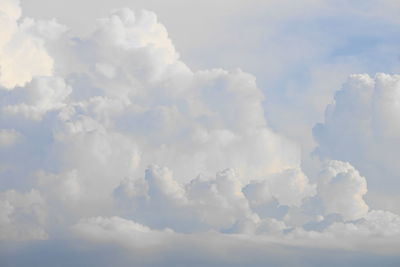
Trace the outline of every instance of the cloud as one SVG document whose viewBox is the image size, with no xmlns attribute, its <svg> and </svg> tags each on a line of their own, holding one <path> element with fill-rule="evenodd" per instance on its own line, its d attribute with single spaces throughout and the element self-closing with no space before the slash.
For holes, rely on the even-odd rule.
<svg viewBox="0 0 400 267">
<path fill-rule="evenodd" d="M 290 206 L 301 206 L 303 198 L 311 197 L 315 195 L 315 185 L 310 185 L 308 179 L 300 169 L 290 169 L 284 171 L 281 173 L 272 175 L 271 177 L 260 182 L 251 183 L 244 188 L 245 193 L 252 203 L 259 204 L 272 201 L 273 198 L 277 200 L 279 204 Z"/>
<path fill-rule="evenodd" d="M 337 213 L 343 216 L 347 220 L 356 220 L 365 217 L 368 211 L 368 206 L 363 199 L 363 197 L 367 192 L 367 184 L 365 178 L 360 175 L 354 167 L 347 163 L 336 161 L 330 161 L 322 172 L 321 171 L 320 181 L 318 185 L 318 195 L 322 200 L 325 207 L 325 213 Z"/>
<path fill-rule="evenodd" d="M 333 233 L 338 236 L 351 235 L 362 236 L 366 237 L 367 236 L 373 235 L 381 237 L 392 237 L 398 235 L 400 231 L 400 217 L 397 215 L 387 211 L 377 210 L 373 210 L 365 215 L 365 219 L 355 223 L 335 223 L 328 227 L 326 231 Z"/>
<path fill-rule="evenodd" d="M 42 239 L 47 239 L 48 235 L 44 229 L 46 221 L 45 203 L 39 192 L 35 190 L 25 193 L 20 193 L 13 190 L 9 190 L 1 193 L 0 194 L 0 240 L 19 240 Z"/>
<path fill-rule="evenodd" d="M 23 88 L 14 88 L 13 93 L 9 93 L 10 97 L 9 102 L 14 103 L 3 107 L 3 112 L 12 115 L 21 115 L 24 117 L 36 120 L 40 120 L 44 114 L 45 114 L 49 111 L 60 109 L 65 105 L 64 101 L 71 92 L 71 88 L 67 85 L 63 79 L 56 77 L 39 77 L 34 79 Z M 6 95 L 5 101 L 8 100 Z"/>
<path fill-rule="evenodd" d="M 43 75 L 48 76 L 52 75 L 53 71 L 53 60 L 46 50 L 43 39 L 32 31 L 36 26 L 34 21 L 30 20 L 20 20 L 21 12 L 19 5 L 19 1 L 11 0 L 4 0 L 0 7 L 0 20 L 2 27 L 2 33 L 0 39 L 0 86 L 6 89 L 12 89 L 16 86 L 23 86 L 34 77 Z"/>
<path fill-rule="evenodd" d="M 108 241 L 118 242 L 123 241 L 135 247 L 140 247 L 144 248 L 157 245 L 161 240 L 159 239 L 165 239 L 173 231 L 168 230 L 160 231 L 155 231 L 143 225 L 118 217 L 104 218 L 106 217 L 94 217 L 80 220 L 77 224 L 73 226 L 73 231 L 79 235 L 87 239 L 110 242 Z M 137 241 L 141 240 L 141 242 Z"/>
<path fill-rule="evenodd" d="M 177 233 L 169 229 L 157 230 L 151 229 L 135 222 L 117 217 L 97 217 L 83 219 L 72 227 L 73 235 L 83 242 L 88 242 L 93 247 L 106 244 L 118 245 L 118 250 L 126 251 L 131 255 L 142 254 L 141 258 L 133 256 L 127 259 L 130 263 L 134 262 L 140 265 L 154 264 L 158 265 L 195 264 L 202 265 L 207 263 L 213 266 L 249 265 L 262 266 L 266 264 L 284 264 L 290 266 L 306 266 L 325 263 L 329 260 L 328 266 L 344 262 L 350 265 L 362 265 L 368 262 L 379 262 L 389 266 L 395 266 L 397 259 L 390 257 L 390 251 L 395 252 L 395 247 L 400 241 L 387 235 L 386 240 L 392 246 L 376 248 L 375 240 L 370 240 L 370 234 L 381 236 L 372 226 L 377 222 L 371 217 L 379 217 L 384 214 L 380 211 L 373 211 L 369 219 L 358 224 L 350 223 L 345 224 L 339 223 L 333 225 L 323 233 L 314 232 L 294 231 L 285 239 L 277 239 L 270 235 L 249 236 L 245 235 L 229 235 L 212 232 L 190 235 Z M 379 221 L 396 223 L 393 215 L 388 214 Z M 371 255 L 358 251 L 361 247 L 366 251 L 373 251 Z M 117 258 L 123 260 L 123 254 Z M 377 239 L 381 242 L 386 239 Z M 122 262 L 120 265 L 125 266 Z"/>
<path fill-rule="evenodd" d="M 240 181 L 232 170 L 227 170 L 217 173 L 215 178 L 209 179 L 198 177 L 183 185 L 179 183 L 174 179 L 171 171 L 166 168 L 161 168 L 157 166 L 153 166 L 146 170 L 144 180 L 124 180 L 114 193 L 116 197 L 126 209 L 131 210 L 132 216 L 149 225 L 161 229 L 166 228 L 170 228 L 180 232 L 198 232 L 213 229 L 218 231 L 227 230 L 239 222 L 248 219 L 258 223 L 259 217 L 250 210 L 247 200 L 242 192 L 242 186 Z"/>
<path fill-rule="evenodd" d="M 5 40 L 0 48 L 0 61 L 9 56 L 1 48 L 10 46 L 22 55 L 27 53 L 47 66 L 30 66 L 29 59 L 14 61 L 23 69 L 11 69 L 1 73 L 1 90 L 0 171 L 1 239 L 11 242 L 25 240 L 67 240 L 76 246 L 82 239 L 92 244 L 118 245 L 129 251 L 145 252 L 149 255 L 186 252 L 186 245 L 193 245 L 201 254 L 225 263 L 231 254 L 238 261 L 243 247 L 272 246 L 276 242 L 283 247 L 295 244 L 302 248 L 318 242 L 328 249 L 347 249 L 370 237 L 373 244 L 390 233 L 398 239 L 398 215 L 386 211 L 370 209 L 363 198 L 367 191 L 366 179 L 355 169 L 356 163 L 329 159 L 341 159 L 339 154 L 326 154 L 327 159 L 318 176 L 309 178 L 303 169 L 300 146 L 271 129 L 265 116 L 263 93 L 258 87 L 254 76 L 239 69 L 230 70 L 216 69 L 193 71 L 180 58 L 165 28 L 154 13 L 147 11 L 135 12 L 129 9 L 113 10 L 107 18 L 100 19 L 92 34 L 81 38 L 74 37 L 55 21 L 20 20 L 17 2 L 0 5 L 12 30 L 1 35 Z M 366 76 L 355 76 L 349 95 L 341 100 L 339 92 L 336 107 L 346 107 L 355 102 L 359 108 L 346 114 L 346 119 L 371 113 L 366 106 L 371 100 L 372 80 Z M 395 119 L 395 102 L 391 96 L 381 93 L 378 86 L 374 95 L 385 109 L 377 108 L 376 116 Z M 392 132 L 395 140 L 396 128 L 379 119 L 382 137 Z M 397 77 L 383 76 L 381 83 L 395 92 Z M 21 35 L 21 42 L 35 43 L 35 48 L 11 44 L 16 35 Z M 323 142 L 317 126 L 315 131 L 320 145 L 319 155 L 323 156 Z M 397 241 L 382 240 L 382 252 Z M 225 255 L 219 256 L 217 251 L 231 242 Z M 348 234 L 347 244 L 341 244 L 340 237 Z M 326 125 L 335 120 L 328 111 Z M 368 247 L 360 246 L 361 251 L 370 251 Z M 340 124 L 331 126 L 337 130 Z M 166 244 L 172 248 L 165 251 Z"/>
<path fill-rule="evenodd" d="M 397 124 L 398 117 L 399 83 L 399 75 L 378 74 L 374 77 L 364 74 L 350 76 L 346 84 L 336 93 L 334 102 L 326 108 L 325 122 L 317 125 L 314 129 L 314 135 L 318 143 L 316 153 L 322 157 L 327 157 L 350 162 L 365 176 L 373 192 L 395 194 L 388 188 L 388 184 L 393 190 L 398 184 L 398 175 L 400 171 L 395 159 L 397 151 L 398 138 L 400 129 Z"/>
<path fill-rule="evenodd" d="M 262 180 L 291 168 L 299 168 L 300 161 L 297 147 L 291 142 L 275 133 L 267 126 L 262 107 L 263 96 L 253 76 L 240 70 L 227 71 L 220 69 L 193 72 L 180 60 L 165 29 L 153 13 L 145 11 L 136 13 L 126 8 L 111 13 L 109 17 L 100 21 L 92 36 L 70 42 L 61 48 L 74 58 L 74 68 L 59 55 L 50 37 L 48 42 L 58 66 L 65 64 L 61 71 L 50 77 L 38 76 L 25 84 L 3 92 L 2 122 L 24 136 L 24 141 L 11 157 L 4 155 L 7 165 L 7 176 L 15 178 L 14 189 L 22 190 L 28 182 L 39 191 L 50 205 L 47 212 L 55 215 L 51 227 L 58 228 L 84 216 L 93 216 L 102 212 L 112 215 L 114 208 L 113 191 L 118 187 L 122 193 L 142 191 L 135 188 L 137 184 L 144 184 L 148 191 L 148 199 L 138 216 L 151 225 L 164 225 L 178 229 L 184 220 L 181 210 L 195 217 L 185 230 L 204 229 L 228 230 L 241 221 L 248 220 L 258 223 L 257 215 L 250 210 L 247 200 L 241 191 L 243 186 L 253 179 Z M 292 194 L 300 190 L 295 200 L 288 200 L 290 193 L 285 193 L 283 182 L 274 182 L 273 189 L 279 191 L 278 200 L 286 205 L 300 205 L 302 199 L 312 195 L 312 187 L 303 173 L 287 179 L 293 180 Z M 165 222 L 151 211 L 160 206 L 165 208 Z M 147 169 L 144 182 L 140 182 L 144 169 L 153 163 L 168 167 Z M 31 163 L 21 167 L 15 159 L 21 157 L 32 158 Z M 38 26 L 38 32 L 52 36 L 53 27 L 43 29 Z M 195 176 L 211 177 L 218 173 L 215 180 L 205 181 Z M 225 173 L 220 170 L 228 167 L 233 169 Z M 65 37 L 58 37 L 58 42 L 64 41 Z M 126 177 L 130 177 L 127 183 L 122 182 Z M 43 141 L 34 143 L 39 138 Z"/>
<path fill-rule="evenodd" d="M 19 133 L 16 131 L 12 129 L 1 129 L 0 132 L 0 147 L 6 147 L 14 145 L 14 144 L 19 141 L 17 140 L 21 138 Z"/>
</svg>

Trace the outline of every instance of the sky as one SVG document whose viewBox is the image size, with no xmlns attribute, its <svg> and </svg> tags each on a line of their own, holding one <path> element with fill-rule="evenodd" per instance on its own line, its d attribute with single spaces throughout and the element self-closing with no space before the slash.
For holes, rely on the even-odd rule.
<svg viewBox="0 0 400 267">
<path fill-rule="evenodd" d="M 397 161 L 400 148 L 400 3 L 395 0 L 340 1 L 322 0 L 278 1 L 118 0 L 93 1 L 59 0 L 0 0 L 0 266 L 387 266 L 400 266 L 400 168 Z"/>
</svg>

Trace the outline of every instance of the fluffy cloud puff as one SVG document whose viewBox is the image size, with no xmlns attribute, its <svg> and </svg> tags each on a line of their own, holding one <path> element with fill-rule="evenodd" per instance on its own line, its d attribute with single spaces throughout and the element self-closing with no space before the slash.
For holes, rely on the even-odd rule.
<svg viewBox="0 0 400 267">
<path fill-rule="evenodd" d="M 53 59 L 46 51 L 43 38 L 39 35 L 35 33 L 37 27 L 42 25 L 44 22 L 36 24 L 32 19 L 20 20 L 21 13 L 18 0 L 5 0 L 0 6 L 0 23 L 2 26 L 2 33 L 0 36 L 0 86 L 8 89 L 12 89 L 16 86 L 22 86 L 29 82 L 33 77 L 41 75 L 51 75 L 53 70 Z M 59 30 L 64 30 L 61 26 Z"/>
<path fill-rule="evenodd" d="M 171 171 L 165 168 L 161 168 L 157 166 L 153 166 L 146 170 L 144 180 L 124 180 L 115 192 L 116 197 L 120 200 L 125 207 L 133 211 L 132 216 L 137 220 L 142 221 L 148 225 L 158 228 L 170 228 L 177 231 L 186 232 L 204 231 L 209 229 L 222 230 L 227 230 L 242 220 L 250 219 L 259 222 L 259 217 L 250 210 L 247 200 L 242 192 L 242 185 L 232 170 L 227 170 L 218 173 L 214 179 L 207 179 L 199 177 L 184 185 L 180 184 L 174 179 Z"/>
<path fill-rule="evenodd" d="M 337 213 L 343 216 L 347 220 L 356 220 L 365 217 L 368 211 L 368 206 L 363 199 L 363 197 L 367 192 L 367 184 L 365 178 L 360 175 L 354 167 L 347 163 L 336 161 L 330 161 L 321 173 L 318 188 L 318 194 L 322 200 L 325 207 L 325 211 L 327 214 L 332 213 Z"/>
<path fill-rule="evenodd" d="M 367 178 L 373 189 L 380 191 L 385 190 L 390 193 L 387 185 L 393 189 L 398 187 L 399 165 L 396 161 L 400 134 L 399 119 L 400 75 L 378 74 L 374 77 L 364 74 L 350 76 L 343 88 L 336 93 L 334 103 L 326 107 L 325 122 L 314 127 L 314 135 L 318 143 L 317 154 L 323 157 L 327 157 L 350 162 Z"/>
<path fill-rule="evenodd" d="M 29 119 L 39 120 L 43 115 L 52 110 L 60 109 L 65 105 L 64 101 L 71 92 L 71 88 L 67 85 L 63 79 L 56 77 L 38 77 L 35 78 L 23 88 L 15 88 L 12 93 L 5 93 L 4 101 L 10 104 L 3 107 L 3 113 L 13 115 L 21 115 Z"/>
<path fill-rule="evenodd" d="M 314 196 L 315 192 L 315 185 L 310 185 L 306 176 L 300 169 L 291 169 L 283 171 L 282 173 L 272 175 L 271 177 L 260 182 L 249 183 L 244 189 L 245 194 L 253 204 L 260 204 L 270 202 L 275 198 L 281 205 L 294 206 L 301 206 L 303 198 Z"/>
</svg>

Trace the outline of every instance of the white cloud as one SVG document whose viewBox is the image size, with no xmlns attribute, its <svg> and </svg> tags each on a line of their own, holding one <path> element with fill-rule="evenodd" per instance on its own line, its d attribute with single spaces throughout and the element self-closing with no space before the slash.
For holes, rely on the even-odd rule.
<svg viewBox="0 0 400 267">
<path fill-rule="evenodd" d="M 336 236 L 345 236 L 352 235 L 366 237 L 373 235 L 377 237 L 391 237 L 398 236 L 400 232 L 400 217 L 397 215 L 387 211 L 377 210 L 373 210 L 366 214 L 365 219 L 355 223 L 335 223 L 330 226 L 326 229 L 326 232 L 332 233 Z"/>
<path fill-rule="evenodd" d="M 140 221 L 157 228 L 170 228 L 182 232 L 194 232 L 203 231 L 209 229 L 214 229 L 218 231 L 231 228 L 239 221 L 247 219 L 258 221 L 258 216 L 250 210 L 247 200 L 242 192 L 242 187 L 241 183 L 232 170 L 226 170 L 218 173 L 214 179 L 207 179 L 200 177 L 192 180 L 184 185 L 179 183 L 174 179 L 171 171 L 166 168 L 161 168 L 157 166 L 151 166 L 146 171 L 145 177 L 142 181 L 136 179 L 124 180 L 114 193 L 118 201 L 136 218 Z"/>
<path fill-rule="evenodd" d="M 337 213 L 343 216 L 344 219 L 349 220 L 356 220 L 365 217 L 368 211 L 368 206 L 362 197 L 367 193 L 367 184 L 365 178 L 360 175 L 357 170 L 348 163 L 337 161 L 329 161 L 326 165 L 325 169 L 320 173 L 318 188 L 318 194 L 322 200 L 325 207 L 325 214 L 333 213 Z"/>
<path fill-rule="evenodd" d="M 278 174 L 275 174 L 261 182 L 251 183 L 244 188 L 245 193 L 252 203 L 257 204 L 261 204 L 266 202 L 270 202 L 275 198 L 281 205 L 294 206 L 301 206 L 303 198 L 311 197 L 315 195 L 315 185 L 310 185 L 308 179 L 300 169 L 290 169 Z"/>
<path fill-rule="evenodd" d="M 1 90 L 0 142 L 1 180 L 0 210 L 1 238 L 12 240 L 65 238 L 72 226 L 74 238 L 109 244 L 120 244 L 134 250 L 147 250 L 151 254 L 168 244 L 173 246 L 194 244 L 207 254 L 212 250 L 206 247 L 210 240 L 218 243 L 212 249 L 233 241 L 232 251 L 240 251 L 240 243 L 269 245 L 274 242 L 284 245 L 308 246 L 311 240 L 335 247 L 339 242 L 337 237 L 348 234 L 350 243 L 356 246 L 360 232 L 371 238 L 375 235 L 398 237 L 398 215 L 383 211 L 370 211 L 363 198 L 367 191 L 366 181 L 352 165 L 359 167 L 349 158 L 350 163 L 328 160 L 318 177 L 307 176 L 302 168 L 300 147 L 271 129 L 264 114 L 264 97 L 253 76 L 239 69 L 231 70 L 216 69 L 193 71 L 181 60 L 165 28 L 151 11 L 134 12 L 128 9 L 115 10 L 106 18 L 99 20 L 94 33 L 83 38 L 74 38 L 61 26 L 54 21 L 20 20 L 17 2 L 0 5 L 9 31 L 0 34 L 0 65 L 2 69 L 0 84 L 9 90 Z M 340 141 L 357 139 L 362 148 L 371 126 L 377 127 L 374 137 L 386 144 L 385 149 L 394 152 L 391 141 L 397 141 L 397 127 L 390 123 L 396 120 L 397 76 L 378 75 L 376 81 L 365 75 L 353 76 L 345 89 L 336 96 L 336 104 L 328 108 L 326 124 L 315 130 L 320 146 L 320 155 L 342 160 L 341 156 L 355 147 L 343 145 Z M 22 59 L 3 52 L 10 46 Z M 30 60 L 43 62 L 43 66 L 30 64 Z M 338 219 L 329 219 L 332 214 L 340 215 Z M 343 129 L 348 130 L 347 135 L 341 136 Z M 328 137 L 337 142 L 324 142 Z M 306 230 L 310 223 L 316 227 Z M 14 69 L 13 64 L 22 65 Z"/>
<path fill-rule="evenodd" d="M 117 201 L 125 213 L 142 223 L 158 228 L 170 228 L 180 232 L 199 232 L 212 229 L 217 231 L 245 233 L 268 232 L 279 232 L 286 228 L 283 222 L 270 218 L 262 218 L 265 214 L 258 214 L 258 210 L 253 210 L 253 206 L 271 202 L 275 199 L 279 205 L 301 206 L 303 200 L 315 195 L 315 185 L 310 185 L 305 175 L 297 170 L 289 170 L 271 177 L 266 177 L 259 182 L 242 183 L 240 179 L 232 169 L 227 169 L 216 174 L 215 178 L 200 176 L 184 184 L 177 183 L 169 169 L 151 165 L 146 171 L 144 179 L 124 179 L 114 192 Z M 278 227 L 280 231 L 274 230 Z"/>
<path fill-rule="evenodd" d="M 43 75 L 48 76 L 53 74 L 53 61 L 46 51 L 43 40 L 30 30 L 35 27 L 35 22 L 31 20 L 20 20 L 21 11 L 19 7 L 19 1 L 11 0 L 4 0 L 0 7 L 0 22 L 2 26 L 2 33 L 0 37 L 0 86 L 10 90 L 16 86 L 23 86 L 34 77 Z"/>
<path fill-rule="evenodd" d="M 400 170 L 396 160 L 398 148 L 400 129 L 397 122 L 399 118 L 400 75 L 378 74 L 373 78 L 366 74 L 350 76 L 346 84 L 336 94 L 334 102 L 326 108 L 325 122 L 314 127 L 314 135 L 318 143 L 316 153 L 322 157 L 327 157 L 349 162 L 359 170 L 369 183 L 371 193 L 376 195 L 389 194 L 393 196 L 397 194 L 394 189 L 399 185 L 398 178 Z"/>
<path fill-rule="evenodd" d="M 180 60 L 164 28 L 151 12 L 134 13 L 126 8 L 112 13 L 109 18 L 101 20 L 93 36 L 84 40 L 68 43 L 65 49 L 85 68 L 66 68 L 61 71 L 65 77 L 60 77 L 57 73 L 51 77 L 36 77 L 29 83 L 4 94 L 3 117 L 4 123 L 13 125 L 18 121 L 18 128 L 27 142 L 19 154 L 27 153 L 32 157 L 38 157 L 35 153 L 42 151 L 37 162 L 20 168 L 16 162 L 9 162 L 11 178 L 20 176 L 19 169 L 34 182 L 48 203 L 55 203 L 49 208 L 49 212 L 56 215 L 54 222 L 63 225 L 84 216 L 93 216 L 99 214 L 113 214 L 113 191 L 125 177 L 134 177 L 121 183 L 120 192 L 135 197 L 143 183 L 148 191 L 148 199 L 138 214 L 146 223 L 180 228 L 184 219 L 180 212 L 192 219 L 193 226 L 187 224 L 185 231 L 203 229 L 230 230 L 237 222 L 249 220 L 258 223 L 258 217 L 250 210 L 247 200 L 241 191 L 243 186 L 251 180 L 258 180 L 290 168 L 299 168 L 300 161 L 297 147 L 268 128 L 262 106 L 263 95 L 256 85 L 254 77 L 240 70 L 228 71 L 220 69 L 192 72 Z M 313 194 L 305 175 L 300 172 L 289 179 L 292 184 L 290 192 L 285 192 L 285 185 L 276 178 L 273 187 L 281 203 L 300 205 L 303 199 Z M 167 166 L 174 174 L 166 169 L 152 168 L 147 170 L 145 182 L 139 182 L 144 170 L 151 163 Z M 39 135 L 48 138 L 36 149 L 30 149 L 28 144 Z M 152 210 L 164 206 L 166 220 L 159 219 Z M 211 177 L 218 173 L 216 180 L 204 181 L 200 179 L 190 180 L 200 174 Z M 54 49 L 57 66 L 63 63 L 65 58 L 59 57 Z M 224 173 L 219 171 L 229 166 L 235 170 Z M 85 56 L 73 55 L 80 50 L 87 52 Z M 291 195 L 294 191 L 297 195 L 291 200 Z"/>
<path fill-rule="evenodd" d="M 38 77 L 40 78 L 35 78 L 23 88 L 15 88 L 9 95 L 10 100 L 15 103 L 3 107 L 3 113 L 15 115 L 21 115 L 29 119 L 40 120 L 44 114 L 50 111 L 60 109 L 65 106 L 64 102 L 71 92 L 71 88 L 67 85 L 63 79 L 55 77 Z"/>
</svg>

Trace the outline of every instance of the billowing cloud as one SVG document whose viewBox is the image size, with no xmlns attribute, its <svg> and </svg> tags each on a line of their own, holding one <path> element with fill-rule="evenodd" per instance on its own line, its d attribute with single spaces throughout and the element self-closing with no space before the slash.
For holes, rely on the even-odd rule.
<svg viewBox="0 0 400 267">
<path fill-rule="evenodd" d="M 20 19 L 21 13 L 18 0 L 4 0 L 0 6 L 0 22 L 2 26 L 2 33 L 0 37 L 0 86 L 8 89 L 12 89 L 16 86 L 22 86 L 29 82 L 33 77 L 43 75 L 52 75 L 53 71 L 53 60 L 46 50 L 43 38 L 39 35 L 35 33 L 38 27 L 44 26 L 43 23 L 36 24 L 33 20 L 29 19 L 24 20 Z M 61 26 L 59 30 L 64 30 Z"/>
<path fill-rule="evenodd" d="M 10 99 L 8 100 L 6 94 L 5 101 L 9 100 L 10 105 L 6 105 L 3 109 L 3 113 L 14 115 L 19 115 L 31 119 L 38 120 L 49 111 L 60 109 L 65 105 L 64 101 L 71 92 L 71 88 L 68 87 L 63 79 L 50 77 L 39 77 L 34 79 L 23 88 L 18 88 L 14 89 L 13 93 L 9 93 Z"/>
<path fill-rule="evenodd" d="M 184 185 L 180 184 L 174 179 L 171 171 L 165 168 L 161 168 L 157 166 L 153 166 L 146 170 L 144 180 L 124 180 L 114 193 L 116 197 L 125 208 L 133 210 L 132 216 L 152 227 L 161 228 L 169 228 L 183 232 L 197 232 L 212 229 L 220 231 L 234 227 L 236 224 L 248 219 L 256 223 L 260 220 L 256 214 L 251 211 L 247 200 L 242 192 L 242 186 L 240 181 L 232 170 L 227 170 L 217 173 L 216 177 L 211 179 L 199 177 Z"/>
<path fill-rule="evenodd" d="M 353 161 L 325 153 L 328 158 L 316 177 L 309 178 L 303 169 L 299 146 L 271 129 L 264 115 L 264 97 L 253 76 L 239 69 L 231 70 L 216 69 L 193 71 L 181 61 L 165 28 L 153 12 L 122 9 L 112 11 L 107 18 L 101 19 L 91 35 L 81 38 L 72 37 L 55 21 L 20 20 L 18 2 L 8 1 L 0 7 L 11 29 L 0 34 L 3 41 L 0 46 L 1 85 L 0 120 L 0 189 L 0 238 L 7 241 L 62 239 L 70 235 L 72 244 L 83 240 L 94 243 L 119 244 L 130 250 L 155 252 L 167 244 L 178 245 L 194 244 L 208 253 L 205 244 L 215 239 L 219 244 L 235 242 L 234 250 L 238 249 L 242 239 L 253 246 L 254 242 L 270 246 L 271 242 L 278 242 L 281 247 L 292 243 L 306 247 L 314 237 L 328 247 L 340 247 L 337 237 L 348 234 L 350 244 L 357 244 L 359 233 L 365 233 L 363 237 L 392 235 L 398 237 L 398 215 L 386 211 L 370 209 L 363 198 L 367 191 L 366 179 L 355 169 Z M 370 115 L 364 104 L 371 101 L 372 80 L 366 76 L 354 76 L 359 82 L 352 85 L 350 95 L 338 100 L 336 106 L 346 106 L 347 101 L 359 103 L 358 112 L 351 112 L 345 117 Z M 383 93 L 375 97 L 388 104 L 375 115 L 382 117 L 395 116 L 396 104 Z M 396 88 L 395 78 L 383 77 L 385 87 Z M 395 132 L 396 128 L 384 123 L 382 137 Z M 4 51 L 11 46 L 22 60 Z M 365 86 L 362 97 L 349 97 Z M 316 130 L 321 152 L 324 147 L 317 126 Z M 44 65 L 31 65 L 30 60 L 39 61 Z M 16 37 L 21 38 L 17 45 L 12 45 Z M 327 126 L 331 118 L 328 111 Z M 22 68 L 13 68 L 14 63 Z M 329 158 L 349 161 L 336 161 Z"/>
<path fill-rule="evenodd" d="M 228 71 L 219 69 L 193 72 L 180 60 L 164 27 L 151 12 L 144 11 L 136 14 L 127 8 L 111 12 L 110 17 L 99 21 L 98 27 L 90 37 L 68 43 L 62 50 L 74 57 L 74 69 L 58 55 L 50 40 L 49 50 L 53 51 L 56 64 L 67 66 L 51 77 L 39 76 L 22 86 L 3 92 L 2 122 L 10 128 L 14 127 L 24 138 L 19 148 L 13 151 L 14 157 L 4 155 L 8 177 L 15 177 L 17 188 L 28 181 L 53 205 L 47 211 L 55 215 L 54 223 L 67 224 L 84 216 L 93 216 L 102 212 L 113 213 L 115 203 L 114 196 L 130 199 L 133 206 L 138 206 L 139 212 L 123 211 L 139 218 L 152 226 L 162 226 L 179 229 L 186 217 L 194 217 L 184 230 L 209 229 L 232 231 L 242 220 L 259 221 L 258 215 L 251 211 L 247 200 L 241 189 L 251 181 L 271 180 L 270 188 L 281 205 L 300 205 L 303 199 L 313 195 L 313 186 L 309 185 L 308 179 L 300 170 L 300 160 L 297 146 L 275 133 L 267 126 L 262 105 L 263 96 L 253 76 L 240 70 Z M 37 158 L 30 164 L 19 166 L 13 159 L 18 157 Z M 165 222 L 151 210 L 165 209 Z M 42 25 L 41 34 L 52 36 L 51 22 L 48 30 Z M 157 164 L 166 168 L 152 167 L 147 169 L 143 181 L 141 176 L 149 164 Z M 43 141 L 37 145 L 30 145 L 39 135 Z M 285 181 L 292 183 L 290 191 L 286 192 Z M 133 192 L 141 192 L 140 201 Z M 220 172 L 228 167 L 232 170 Z M 57 42 L 66 40 L 60 37 Z"/>
<path fill-rule="evenodd" d="M 301 206 L 303 199 L 315 195 L 315 185 L 310 185 L 308 179 L 300 169 L 289 169 L 279 173 L 275 174 L 268 178 L 260 182 L 249 183 L 243 190 L 252 203 L 257 204 L 270 202 L 275 198 L 281 205 L 294 206 Z"/>
<path fill-rule="evenodd" d="M 368 206 L 362 197 L 367 193 L 367 184 L 365 178 L 360 175 L 357 170 L 348 163 L 336 161 L 330 161 L 324 170 L 321 174 L 318 189 L 318 194 L 322 200 L 325 207 L 325 211 L 327 214 L 332 213 L 336 213 L 342 215 L 347 220 L 356 220 L 365 217 L 368 211 Z"/>
<path fill-rule="evenodd" d="M 364 74 L 350 76 L 341 90 L 337 91 L 334 102 L 326 108 L 325 122 L 314 127 L 314 135 L 318 143 L 316 153 L 322 157 L 327 157 L 350 162 L 354 166 L 365 176 L 372 189 L 372 193 L 383 194 L 397 194 L 392 190 L 398 187 L 399 183 L 398 178 L 400 170 L 396 160 L 399 142 L 400 130 L 398 123 L 399 117 L 400 75 L 378 74 L 374 77 Z"/>
</svg>

